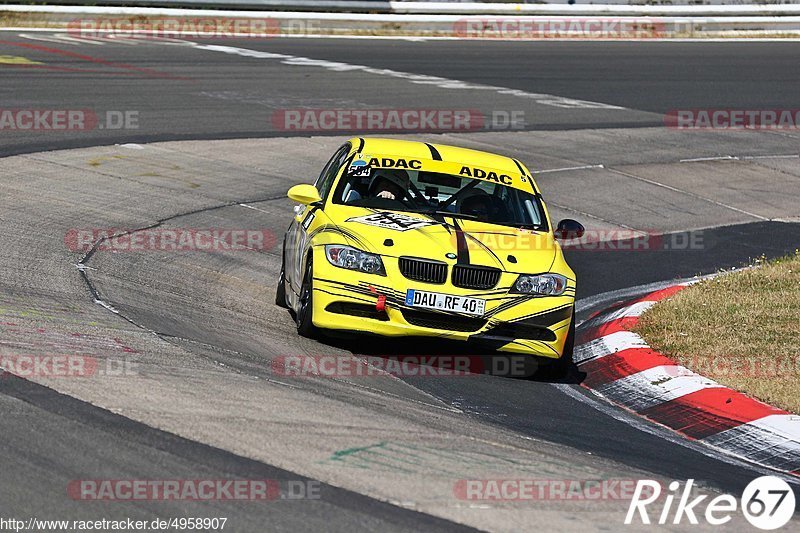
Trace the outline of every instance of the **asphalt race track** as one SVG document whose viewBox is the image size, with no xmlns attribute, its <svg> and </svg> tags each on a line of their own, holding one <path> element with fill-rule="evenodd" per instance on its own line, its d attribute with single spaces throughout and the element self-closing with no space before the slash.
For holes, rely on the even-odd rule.
<svg viewBox="0 0 800 533">
<path fill-rule="evenodd" d="M 0 32 L 0 88 L 5 108 L 134 112 L 137 128 L 93 128 L 81 131 L 1 130 L 0 156 L 0 353 L 80 353 L 111 363 L 135 363 L 135 370 L 83 378 L 0 378 L 0 508 L 4 515 L 55 519 L 227 517 L 232 531 L 320 529 L 340 531 L 489 529 L 522 530 L 534 523 L 557 530 L 598 529 L 598 524 L 622 524 L 627 501 L 582 505 L 557 502 L 476 505 L 453 496 L 456 480 L 534 477 L 546 479 L 697 479 L 706 491 L 738 493 L 763 470 L 713 452 L 606 404 L 580 387 L 577 372 L 562 383 L 483 376 L 464 378 L 288 378 L 271 373 L 272 360 L 283 355 L 452 353 L 460 348 L 408 339 L 397 344 L 370 340 L 315 342 L 297 337 L 290 315 L 272 305 L 280 261 L 280 240 L 293 210 L 284 192 L 295 183 L 311 182 L 349 131 L 291 131 L 276 127 L 274 113 L 292 109 L 475 109 L 485 114 L 520 111 L 526 120 L 515 128 L 438 133 L 381 132 L 499 152 L 521 158 L 534 170 L 554 219 L 574 217 L 594 231 L 644 231 L 658 237 L 658 250 L 581 250 L 567 255 L 579 278 L 578 298 L 741 266 L 762 255 L 777 257 L 800 247 L 800 135 L 795 131 L 682 131 L 664 127 L 665 112 L 692 108 L 798 109 L 797 43 L 554 43 L 291 39 L 186 42 L 143 40 L 77 42 L 52 33 Z M 270 502 L 85 502 L 69 497 L 69 481 L 84 479 L 219 479 L 252 478 L 318 484 L 320 498 Z M 68 245 L 70 229 L 143 228 L 259 228 L 274 239 L 258 253 L 96 253 L 88 257 Z M 697 247 L 680 245 L 688 233 Z"/>
<path fill-rule="evenodd" d="M 273 53 L 385 69 L 587 101 L 623 108 L 559 107 L 539 100 L 484 91 L 458 90 L 458 108 L 525 112 L 524 129 L 574 129 L 596 127 L 664 126 L 664 113 L 683 108 L 790 109 L 796 104 L 797 70 L 785 67 L 800 62 L 800 51 L 795 43 L 577 43 L 563 42 L 537 43 L 466 41 L 365 41 L 357 39 L 253 39 L 231 40 L 205 40 L 204 45 Z M 31 65 L 3 65 L 3 99 L 9 105 L 70 103 L 70 109 L 133 110 L 139 113 L 138 130 L 97 130 L 61 135 L 55 132 L 19 132 L 2 144 L 2 154 L 102 144 L 112 141 L 145 142 L 160 140 L 239 138 L 287 135 L 270 124 L 274 110 L 304 108 L 452 108 L 451 92 L 429 85 L 349 70 L 336 75 L 323 68 L 296 63 L 290 68 L 275 59 L 248 57 L 231 52 L 199 50 L 190 43 L 159 40 L 92 41 L 85 45 L 63 34 L 2 32 L 0 46 L 3 56 L 27 58 Z"/>
</svg>

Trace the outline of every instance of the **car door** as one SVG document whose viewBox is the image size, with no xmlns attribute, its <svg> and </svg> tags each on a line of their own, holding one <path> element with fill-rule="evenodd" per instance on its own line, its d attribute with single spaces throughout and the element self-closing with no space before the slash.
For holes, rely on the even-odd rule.
<svg viewBox="0 0 800 533">
<path fill-rule="evenodd" d="M 322 207 L 298 205 L 294 207 L 294 217 L 287 234 L 285 262 L 286 268 L 286 274 L 291 289 L 294 294 L 299 294 L 303 278 L 305 265 L 305 258 L 303 254 L 308 237 L 308 230 L 316 212 Z M 323 200 L 323 206 L 331 189 L 339 170 L 345 163 L 351 149 L 350 143 L 346 143 L 337 150 L 325 166 L 314 184 Z"/>
</svg>

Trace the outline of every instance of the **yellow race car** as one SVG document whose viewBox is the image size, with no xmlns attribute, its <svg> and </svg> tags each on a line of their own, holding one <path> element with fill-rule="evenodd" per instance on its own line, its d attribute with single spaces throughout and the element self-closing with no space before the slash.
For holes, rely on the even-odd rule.
<svg viewBox="0 0 800 533">
<path fill-rule="evenodd" d="M 574 331 L 575 275 L 564 259 L 555 235 L 573 239 L 583 234 L 584 228 L 574 220 L 564 219 L 554 231 L 544 202 L 530 172 L 519 160 L 499 155 L 439 144 L 372 138 L 353 138 L 338 149 L 326 165 L 314 185 L 297 185 L 288 190 L 288 197 L 298 203 L 293 220 L 284 238 L 281 272 L 275 302 L 294 314 L 300 336 L 315 337 L 322 330 L 396 336 L 426 336 L 480 343 L 492 350 L 532 355 L 563 367 L 570 363 Z"/>
</svg>

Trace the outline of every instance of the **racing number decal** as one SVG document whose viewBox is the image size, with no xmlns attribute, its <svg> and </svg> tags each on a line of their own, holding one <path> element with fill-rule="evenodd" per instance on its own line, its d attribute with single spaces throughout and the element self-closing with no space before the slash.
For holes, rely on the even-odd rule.
<svg viewBox="0 0 800 533">
<path fill-rule="evenodd" d="M 365 161 L 359 159 L 352 162 L 348 172 L 350 176 L 357 177 L 370 177 L 372 169 Z"/>
<path fill-rule="evenodd" d="M 394 168 L 420 170 L 422 167 L 422 161 L 415 159 L 393 158 L 384 157 L 380 158 L 364 156 L 359 155 L 357 159 L 352 162 L 348 170 L 348 175 L 355 177 L 370 177 L 373 168 Z"/>
<path fill-rule="evenodd" d="M 364 216 L 351 218 L 346 221 L 351 222 L 357 222 L 368 225 L 399 231 L 405 231 L 436 224 L 433 222 L 408 216 L 398 213 L 380 212 Z"/>
</svg>

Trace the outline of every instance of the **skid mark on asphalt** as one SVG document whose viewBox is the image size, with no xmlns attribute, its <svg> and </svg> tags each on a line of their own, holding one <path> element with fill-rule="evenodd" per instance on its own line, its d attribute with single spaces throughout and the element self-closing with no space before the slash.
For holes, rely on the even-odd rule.
<svg viewBox="0 0 800 533">
<path fill-rule="evenodd" d="M 261 59 L 275 59 L 286 65 L 310 67 L 317 67 L 336 72 L 361 72 L 406 80 L 414 84 L 429 85 L 445 89 L 490 91 L 502 95 L 508 95 L 532 100 L 537 104 L 567 109 L 589 109 L 628 110 L 626 108 L 609 104 L 568 98 L 559 96 L 541 93 L 535 93 L 503 87 L 470 83 L 458 80 L 386 69 L 375 68 L 361 65 L 302 57 L 229 46 L 200 44 L 185 41 L 196 49 L 219 52 L 228 54 Z"/>
<path fill-rule="evenodd" d="M 518 456 L 507 456 L 485 452 L 469 451 L 458 451 L 451 448 L 431 447 L 422 447 L 400 442 L 387 442 L 386 441 L 334 451 L 323 464 L 343 466 L 354 468 L 409 473 L 427 473 L 432 472 L 459 477 L 475 476 L 475 467 L 482 467 L 498 473 L 514 473 L 527 472 L 541 475 L 543 464 L 539 461 L 528 462 L 519 460 Z"/>
</svg>

